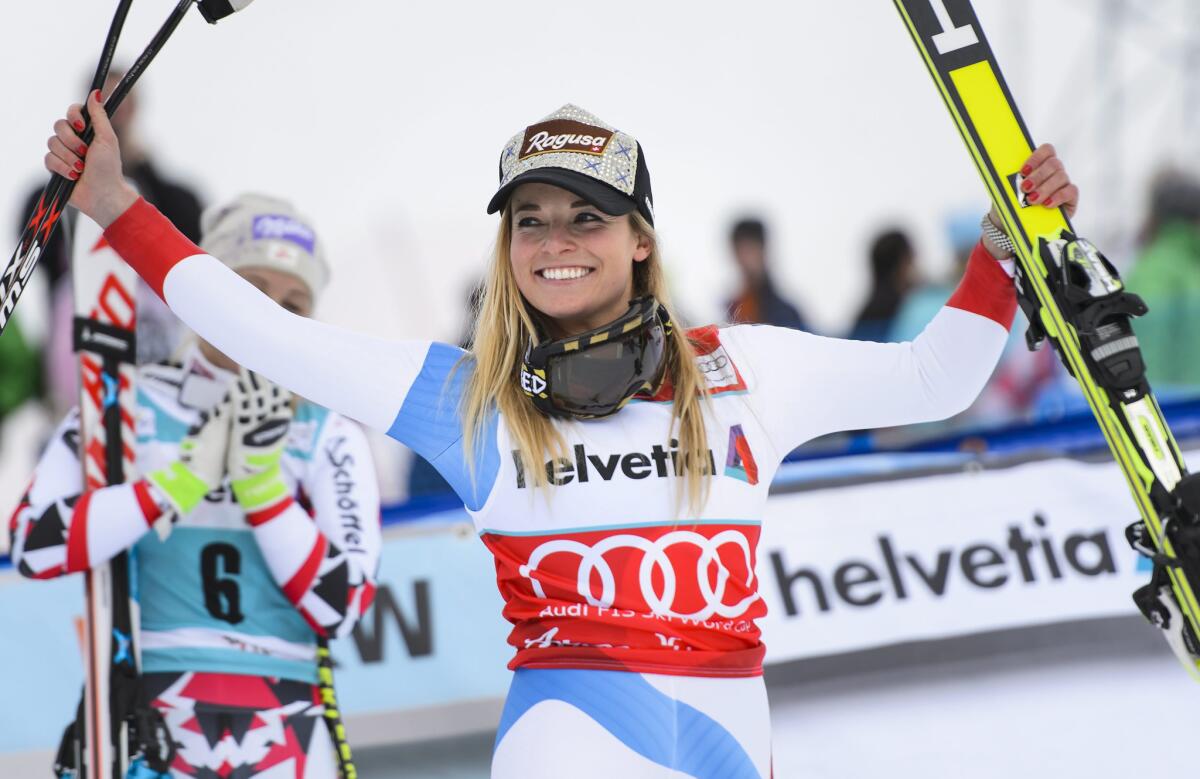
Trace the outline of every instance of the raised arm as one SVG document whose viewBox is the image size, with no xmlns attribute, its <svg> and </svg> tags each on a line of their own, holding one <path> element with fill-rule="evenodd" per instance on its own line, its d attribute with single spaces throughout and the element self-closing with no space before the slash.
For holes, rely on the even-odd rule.
<svg viewBox="0 0 1200 779">
<path fill-rule="evenodd" d="M 228 268 L 196 247 L 152 206 L 141 200 L 123 178 L 118 141 L 94 92 L 86 107 L 94 121 L 95 137 L 90 147 L 84 147 L 76 132 L 83 127 L 82 106 L 71 106 L 66 118 L 56 122 L 45 164 L 50 171 L 79 180 L 70 202 L 106 229 L 106 239 L 189 327 L 235 361 L 317 403 L 386 432 L 393 424 L 408 390 L 423 364 L 431 343 L 389 341 L 341 329 L 289 313 Z"/>
<path fill-rule="evenodd" d="M 354 332 L 290 313 L 237 274 L 184 238 L 154 207 L 139 198 L 105 230 L 106 239 L 188 326 L 233 360 L 308 399 L 386 432 L 400 409 L 405 394 L 421 366 L 431 343 L 416 341 L 391 341 Z"/>
<path fill-rule="evenodd" d="M 950 300 L 913 342 L 893 344 L 846 341 L 775 328 L 738 327 L 727 330 L 728 338 L 756 380 L 755 401 L 781 457 L 799 444 L 823 434 L 843 430 L 894 426 L 943 419 L 965 410 L 979 394 L 1001 356 L 1016 309 L 1011 246 L 1005 248 L 1002 234 L 986 229 L 968 262 L 966 273 Z M 1046 143 L 1033 152 L 1022 170 L 1028 200 L 1036 207 L 1062 208 L 1069 218 L 1075 214 L 1079 196 L 1053 146 Z"/>
<path fill-rule="evenodd" d="M 822 337 L 787 329 L 762 326 L 737 326 L 724 332 L 753 377 L 755 403 L 781 457 L 801 443 L 824 434 L 842 430 L 895 426 L 947 418 L 967 408 L 982 389 L 1002 353 L 1017 305 L 1010 277 L 984 249 L 978 245 L 956 293 L 914 341 L 903 343 L 873 343 Z"/>
</svg>

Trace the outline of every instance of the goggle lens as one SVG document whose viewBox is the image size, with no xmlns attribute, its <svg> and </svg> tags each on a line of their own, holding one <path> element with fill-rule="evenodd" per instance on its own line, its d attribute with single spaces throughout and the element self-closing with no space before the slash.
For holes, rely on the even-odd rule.
<svg viewBox="0 0 1200 779">
<path fill-rule="evenodd" d="M 606 343 L 552 357 L 548 364 L 551 397 L 556 407 L 574 414 L 600 416 L 611 413 L 634 391 L 646 384 L 653 386 L 658 382 L 665 344 L 665 336 L 661 323 L 656 321 L 648 326 L 634 331 Z"/>
</svg>

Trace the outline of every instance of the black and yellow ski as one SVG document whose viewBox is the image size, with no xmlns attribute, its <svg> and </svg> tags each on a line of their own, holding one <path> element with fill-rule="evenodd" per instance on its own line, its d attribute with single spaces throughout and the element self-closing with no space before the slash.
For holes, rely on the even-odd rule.
<svg viewBox="0 0 1200 779">
<path fill-rule="evenodd" d="M 1113 267 L 1092 244 L 1077 237 L 1062 210 L 1028 204 L 1021 189 L 1021 167 L 1035 148 L 969 0 L 894 0 L 976 165 L 1017 252 L 1017 296 L 1030 324 L 1027 340 L 1033 349 L 1049 338 L 1083 392 L 1128 483 L 1142 519 L 1126 533 L 1133 547 L 1155 561 L 1151 583 L 1134 593 L 1135 602 L 1150 621 L 1163 630 L 1173 650 L 1193 677 L 1200 681 L 1200 605 L 1195 594 L 1200 590 L 1200 480 L 1187 474 L 1185 463 L 1144 375 L 1144 366 L 1130 319 L 1147 311 L 1142 301 L 1125 289 Z"/>
</svg>

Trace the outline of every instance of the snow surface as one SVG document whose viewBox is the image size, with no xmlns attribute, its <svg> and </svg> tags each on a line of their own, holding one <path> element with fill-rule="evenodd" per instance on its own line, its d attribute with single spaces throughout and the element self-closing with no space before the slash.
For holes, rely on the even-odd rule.
<svg viewBox="0 0 1200 779">
<path fill-rule="evenodd" d="M 1070 778 L 1115 779 L 1168 772 L 1194 764 L 1194 717 L 1200 692 L 1149 627 L 1131 618 L 1111 621 L 1101 630 L 1061 627 L 1029 635 L 1030 648 L 1012 647 L 1011 635 L 983 641 L 1009 641 L 999 654 L 981 651 L 978 641 L 961 659 L 921 663 L 920 654 L 936 657 L 946 652 L 937 644 L 913 646 L 908 663 L 854 674 L 852 658 L 829 678 L 790 683 L 777 681 L 787 673 L 768 673 L 773 721 L 775 779 L 1013 779 Z M 361 775 L 383 779 L 481 779 L 487 776 L 491 734 L 394 749 L 356 751 Z"/>
<path fill-rule="evenodd" d="M 966 662 L 912 672 L 890 671 L 856 679 L 809 685 L 776 692 L 773 706 L 776 777 L 855 779 L 859 777 L 1009 779 L 1016 777 L 1129 777 L 1143 775 L 1151 765 L 1164 771 L 1194 764 L 1194 717 L 1200 691 L 1166 652 L 1160 655 L 1129 658 L 1100 658 L 1044 665 L 1032 657 Z M 1153 759 L 1148 752 L 1151 733 L 1154 737 Z"/>
</svg>

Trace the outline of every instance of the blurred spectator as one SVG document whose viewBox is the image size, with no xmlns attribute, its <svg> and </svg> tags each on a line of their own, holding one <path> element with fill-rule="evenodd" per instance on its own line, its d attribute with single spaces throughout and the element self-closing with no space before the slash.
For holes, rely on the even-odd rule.
<svg viewBox="0 0 1200 779">
<path fill-rule="evenodd" d="M 751 217 L 739 220 L 732 228 L 730 237 L 733 254 L 741 275 L 741 289 L 737 296 L 727 304 L 727 315 L 730 323 L 743 323 L 766 324 L 803 330 L 808 329 L 802 316 L 795 306 L 780 296 L 773 285 L 768 268 L 767 235 L 764 223 L 759 219 Z"/>
<path fill-rule="evenodd" d="M 1135 330 L 1141 344 L 1149 380 L 1161 387 L 1200 387 L 1200 342 L 1195 337 L 1200 331 L 1200 181 L 1180 171 L 1165 171 L 1157 176 L 1152 186 L 1149 216 L 1142 235 L 1143 249 L 1126 280 L 1128 288 L 1143 297 L 1151 312 L 1135 322 Z"/>
<path fill-rule="evenodd" d="M 964 210 L 950 214 L 945 221 L 946 234 L 953 254 L 953 264 L 946 276 L 937 281 L 919 281 L 905 297 L 893 319 L 891 327 L 884 340 L 895 342 L 913 341 L 944 305 L 953 292 L 964 272 L 971 253 L 980 237 L 980 212 Z"/>
<path fill-rule="evenodd" d="M 71 340 L 71 321 L 74 309 L 70 278 L 70 253 L 68 243 L 62 235 L 70 226 L 63 224 L 41 254 L 39 273 L 45 274 L 50 297 L 50 340 L 46 345 L 44 369 L 46 390 L 52 404 L 61 412 L 77 403 L 77 370 Z M 138 136 L 139 99 L 137 89 L 130 93 L 112 119 L 121 144 L 126 176 L 146 199 L 157 207 L 191 240 L 199 241 L 202 203 L 190 189 L 163 176 Z M 181 326 L 160 301 L 139 282 L 138 299 L 138 362 L 150 362 L 168 358 L 178 344 Z M 19 215 L 18 232 L 24 227 L 24 221 L 33 210 L 42 191 L 40 187 L 29 194 Z M 109 94 L 125 73 L 114 65 L 104 87 L 104 94 Z"/>
<path fill-rule="evenodd" d="M 40 361 L 36 352 L 28 343 L 23 334 L 18 317 L 13 317 L 9 321 L 3 334 L 0 338 L 0 426 L 7 416 L 29 400 L 39 397 L 42 393 Z"/>
<path fill-rule="evenodd" d="M 872 277 L 872 287 L 849 335 L 850 339 L 882 342 L 888 339 L 895 318 L 906 297 L 915 284 L 915 260 L 912 245 L 907 235 L 899 229 L 890 229 L 878 235 L 873 242 L 870 251 L 870 262 Z"/>
</svg>

